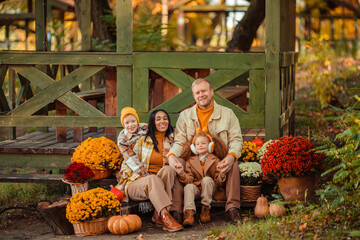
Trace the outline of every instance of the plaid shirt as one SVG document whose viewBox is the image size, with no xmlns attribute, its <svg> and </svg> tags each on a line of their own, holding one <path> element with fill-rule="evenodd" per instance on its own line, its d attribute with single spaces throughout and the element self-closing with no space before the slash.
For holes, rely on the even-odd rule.
<svg viewBox="0 0 360 240">
<path fill-rule="evenodd" d="M 154 146 L 152 139 L 148 136 L 145 141 L 145 136 L 142 136 L 138 141 L 134 147 L 133 150 L 137 157 L 141 166 L 148 170 L 149 166 L 150 160 Z M 131 167 L 126 163 L 129 161 L 123 161 L 120 172 L 120 181 L 116 187 L 122 190 L 124 196 L 123 199 L 125 201 L 129 201 L 129 198 L 127 192 L 128 185 L 142 176 L 135 171 L 133 171 Z M 173 134 L 168 138 L 164 138 L 164 141 L 172 143 L 173 141 Z M 166 162 L 166 157 L 163 157 L 163 166 Z M 130 164 L 133 164 L 132 160 Z"/>
<path fill-rule="evenodd" d="M 148 125 L 145 123 L 140 123 L 139 126 L 138 130 L 136 134 L 131 134 L 125 129 L 124 129 L 119 133 L 117 141 L 117 144 L 119 148 L 124 160 L 128 166 L 132 169 L 132 171 L 136 172 L 143 166 L 138 157 L 134 152 L 133 149 L 134 146 L 141 136 L 143 136 L 147 133 Z"/>
</svg>

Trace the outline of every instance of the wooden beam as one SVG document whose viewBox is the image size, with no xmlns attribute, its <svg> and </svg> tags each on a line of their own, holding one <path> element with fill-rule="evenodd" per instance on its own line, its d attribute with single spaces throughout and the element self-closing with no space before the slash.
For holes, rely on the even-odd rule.
<svg viewBox="0 0 360 240">
<path fill-rule="evenodd" d="M 8 115 L 30 115 L 34 113 L 38 110 L 45 106 L 52 101 L 60 97 L 83 81 L 96 73 L 104 67 L 98 66 L 82 66 L 77 69 L 69 74 L 65 77 L 59 81 L 55 82 L 50 86 L 44 89 L 28 101 L 21 105 L 15 109 L 8 113 Z M 31 81 L 33 79 L 27 79 Z M 91 105 L 88 106 L 92 107 Z"/>
<path fill-rule="evenodd" d="M 132 89 L 133 82 L 132 81 L 132 68 L 130 67 L 117 67 L 117 115 L 119 116 L 121 112 L 121 110 L 125 107 L 132 106 L 132 100 L 133 96 Z"/>
<path fill-rule="evenodd" d="M 32 64 L 30 65 L 36 64 L 43 65 L 47 64 L 64 65 L 82 65 L 86 62 L 86 65 L 97 65 L 120 66 L 132 66 L 132 56 L 128 54 L 122 53 L 98 52 L 42 52 L 42 53 L 31 51 L 0 51 L 0 64 Z M 31 59 L 31 62 L 28 60 Z"/>
<path fill-rule="evenodd" d="M 151 70 L 152 70 L 160 75 L 169 81 L 177 86 L 182 89 L 185 89 L 191 86 L 192 83 L 195 79 L 190 76 L 184 72 L 178 69 L 174 69 L 156 68 L 151 68 Z"/>
<path fill-rule="evenodd" d="M 149 72 L 148 68 L 144 68 L 134 67 L 133 70 L 133 90 L 132 94 L 133 96 L 132 103 L 133 101 L 133 106 L 137 111 L 142 112 L 148 112 L 149 110 Z M 148 119 L 142 119 L 147 122 Z"/>
<path fill-rule="evenodd" d="M 32 126 L 47 127 L 47 126 L 51 127 L 62 126 L 73 127 L 77 126 L 92 127 L 122 127 L 120 120 L 119 122 L 119 117 L 115 116 L 111 117 L 94 117 L 72 116 L 57 117 L 55 116 L 0 116 L 0 126 L 4 126 L 8 127 L 15 126 L 27 126 L 31 127 Z"/>
<path fill-rule="evenodd" d="M 77 113 L 82 116 L 106 116 L 94 107 L 87 103 L 74 93 L 68 92 L 61 96 L 58 100 Z M 20 74 L 26 78 L 31 80 L 33 83 L 42 89 L 46 88 L 52 85 L 55 81 L 47 75 L 40 71 L 30 66 L 13 66 L 12 68 L 16 70 Z M 72 73 L 75 71 L 71 72 Z"/>
<path fill-rule="evenodd" d="M 226 69 L 220 69 L 215 72 L 207 77 L 205 78 L 210 82 L 211 82 L 213 89 L 216 90 L 235 79 L 237 77 L 249 70 L 245 69 L 234 69 L 230 70 Z"/>
<path fill-rule="evenodd" d="M 259 113 L 264 114 L 265 112 L 265 71 L 263 70 L 251 70 L 249 76 L 249 113 Z"/>
<path fill-rule="evenodd" d="M 133 63 L 135 67 L 166 68 L 189 68 L 212 69 L 265 69 L 265 53 L 211 53 L 181 52 L 135 52 L 134 55 Z"/>
<path fill-rule="evenodd" d="M 280 55 L 279 57 L 280 49 L 280 31 L 281 21 L 280 16 L 281 2 L 286 0 L 266 0 L 266 11 L 265 15 L 266 23 L 266 46 L 265 50 L 266 56 L 266 67 L 265 71 L 266 79 L 265 106 L 265 130 L 266 140 L 273 139 L 277 139 L 281 136 L 280 129 L 281 102 L 280 89 Z"/>
<path fill-rule="evenodd" d="M 189 87 L 179 94 L 165 102 L 156 107 L 154 110 L 157 109 L 163 109 L 169 112 L 173 113 L 177 113 L 181 111 L 183 109 L 187 107 L 194 102 L 194 100 L 192 96 L 192 91 L 190 87 Z"/>
<path fill-rule="evenodd" d="M 35 32 L 36 38 L 36 50 L 39 51 L 45 51 L 47 50 L 46 41 L 46 6 L 44 6 L 44 4 L 46 5 L 46 0 L 35 0 L 35 28 L 36 34 Z"/>
<path fill-rule="evenodd" d="M 133 19 L 132 14 L 132 0 L 117 0 L 116 3 L 116 18 L 117 40 L 117 52 L 133 53 L 132 52 L 132 23 Z"/>
<path fill-rule="evenodd" d="M 91 35 L 91 0 L 84 0 L 80 1 L 80 7 L 81 23 L 80 28 L 82 37 L 81 44 L 81 50 L 84 51 L 90 51 L 91 49 L 92 36 Z"/>
<path fill-rule="evenodd" d="M 71 162 L 71 155 L 60 155 L 38 154 L 0 154 L 0 167 L 11 167 L 18 168 L 24 167 L 39 168 L 44 169 L 42 168 L 61 169 L 65 169 Z"/>
</svg>

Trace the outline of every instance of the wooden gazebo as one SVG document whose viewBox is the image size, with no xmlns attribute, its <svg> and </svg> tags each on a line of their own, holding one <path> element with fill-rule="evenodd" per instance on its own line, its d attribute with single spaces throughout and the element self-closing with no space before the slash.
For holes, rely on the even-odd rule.
<svg viewBox="0 0 360 240">
<path fill-rule="evenodd" d="M 120 111 L 123 107 L 132 106 L 138 111 L 142 121 L 146 121 L 151 110 L 149 106 L 149 71 L 154 72 L 182 89 L 181 93 L 156 107 L 166 109 L 171 115 L 174 124 L 180 111 L 194 102 L 191 92 L 191 84 L 194 78 L 186 74 L 182 69 L 211 69 L 212 74 L 206 77 L 212 83 L 215 90 L 244 74 L 248 74 L 249 78 L 242 81 L 248 81 L 249 89 L 249 101 L 248 112 L 243 110 L 218 94 L 213 97 L 218 103 L 232 108 L 239 120 L 242 129 L 265 129 L 265 139 L 275 139 L 289 134 L 294 130 L 295 86 L 295 64 L 298 58 L 295 50 L 295 0 L 266 0 L 266 51 L 261 53 L 175 52 L 134 52 L 132 48 L 132 0 L 117 0 L 116 10 L 117 38 L 116 52 L 91 52 L 91 27 L 90 0 L 81 0 L 83 7 L 81 26 L 83 52 L 52 52 L 44 51 L 45 28 L 43 0 L 35 0 L 36 40 L 37 38 L 36 51 L 0 51 L 0 81 L 2 86 L 8 71 L 19 76 L 21 87 L 17 97 L 19 101 L 14 105 L 5 96 L 4 89 L 0 89 L 0 126 L 13 128 L 18 126 L 57 127 L 59 132 L 66 133 L 66 127 L 82 132 L 82 127 L 90 127 L 84 131 L 87 136 L 97 136 L 103 134 L 113 138 L 117 128 L 122 126 L 119 119 Z M 69 164 L 72 152 L 79 143 L 75 143 L 66 136 L 59 142 L 33 133 L 34 135 L 0 142 L 0 167 L 25 167 L 63 169 Z M 88 92 L 75 94 L 72 90 L 101 70 L 110 67 L 116 68 L 116 75 L 110 73 L 104 90 L 97 90 L 98 94 L 96 98 Z M 72 117 L 65 114 L 47 115 L 47 111 L 54 108 L 56 104 L 72 110 L 77 113 Z M 98 110 L 96 101 L 105 101 L 105 112 Z M 54 81 L 59 70 L 62 79 Z M 37 86 L 37 92 L 33 93 L 30 86 Z M 105 127 L 104 134 L 99 131 Z M 10 88 L 15 86 L 11 83 Z"/>
</svg>

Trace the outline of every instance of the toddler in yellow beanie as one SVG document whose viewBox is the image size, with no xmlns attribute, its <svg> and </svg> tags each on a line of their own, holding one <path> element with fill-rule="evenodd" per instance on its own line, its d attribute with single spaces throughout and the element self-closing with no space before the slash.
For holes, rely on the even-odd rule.
<svg viewBox="0 0 360 240">
<path fill-rule="evenodd" d="M 137 155 L 134 153 L 133 148 L 136 143 L 139 139 L 139 138 L 147 133 L 148 124 L 144 123 L 139 123 L 139 118 L 137 113 L 135 109 L 131 107 L 126 107 L 122 109 L 120 119 L 122 124 L 124 128 L 119 134 L 117 140 L 117 144 L 124 159 L 121 168 L 120 173 L 115 173 L 119 183 L 117 187 L 122 190 L 120 184 L 122 177 L 126 178 L 127 174 L 125 171 L 141 172 L 144 169 L 142 164 Z"/>
</svg>

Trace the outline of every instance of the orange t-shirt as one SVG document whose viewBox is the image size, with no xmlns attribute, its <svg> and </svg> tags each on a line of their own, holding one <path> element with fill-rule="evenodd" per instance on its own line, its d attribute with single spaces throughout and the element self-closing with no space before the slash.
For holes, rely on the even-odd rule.
<svg viewBox="0 0 360 240">
<path fill-rule="evenodd" d="M 157 151 L 154 149 L 153 150 L 150 158 L 149 167 L 148 171 L 151 173 L 158 173 L 158 172 L 163 166 L 163 157 L 162 153 L 163 145 L 163 141 L 165 134 L 166 133 L 162 133 L 156 132 L 155 136 L 157 141 L 158 141 L 158 145 L 159 152 L 155 152 Z"/>
</svg>

